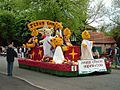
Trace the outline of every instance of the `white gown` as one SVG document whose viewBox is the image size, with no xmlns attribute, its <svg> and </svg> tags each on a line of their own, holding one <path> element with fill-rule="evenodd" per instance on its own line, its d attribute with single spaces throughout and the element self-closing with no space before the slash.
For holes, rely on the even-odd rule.
<svg viewBox="0 0 120 90">
<path fill-rule="evenodd" d="M 87 59 L 94 59 L 92 53 L 92 48 L 93 44 L 92 41 L 87 40 L 83 40 L 81 46 L 81 55 L 82 53 L 81 58 L 81 60 L 84 59 L 82 60 Z M 82 44 L 84 44 L 88 46 L 86 48 L 82 46 L 84 45 Z"/>
<path fill-rule="evenodd" d="M 54 53 L 53 60 L 54 60 L 56 64 L 60 64 L 64 61 L 64 57 L 63 52 L 60 46 L 57 46 Z"/>
<path fill-rule="evenodd" d="M 51 47 L 50 40 L 52 37 L 48 36 L 46 36 L 46 37 L 43 41 L 43 47 L 44 53 L 44 57 L 53 57 L 53 53 L 51 49 L 52 45 Z"/>
</svg>

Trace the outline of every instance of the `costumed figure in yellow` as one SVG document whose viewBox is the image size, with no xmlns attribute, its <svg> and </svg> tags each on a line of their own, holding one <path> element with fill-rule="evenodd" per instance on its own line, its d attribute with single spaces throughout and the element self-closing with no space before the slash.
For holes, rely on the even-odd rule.
<svg viewBox="0 0 120 90">
<path fill-rule="evenodd" d="M 23 45 L 24 47 L 29 48 L 33 48 L 38 44 L 38 40 L 37 35 L 38 37 L 38 31 L 36 30 L 32 30 L 31 36 L 33 37 L 29 39 L 27 43 Z"/>
<path fill-rule="evenodd" d="M 92 59 L 93 59 L 92 51 L 93 41 L 91 41 L 87 40 L 91 37 L 90 36 L 89 32 L 85 30 L 86 31 L 82 32 L 82 38 L 83 38 L 81 46 L 81 52 L 82 56 L 81 54 L 81 60 Z"/>
<path fill-rule="evenodd" d="M 55 22 L 55 24 L 54 29 L 56 33 L 55 34 L 56 36 L 58 32 L 59 33 L 61 37 L 62 35 L 63 37 L 62 33 L 62 29 L 63 29 L 62 23 L 58 22 Z"/>
<path fill-rule="evenodd" d="M 64 33 L 64 37 L 65 45 L 68 46 L 72 46 L 70 39 L 71 33 L 70 29 L 66 28 L 65 28 L 63 32 Z"/>
</svg>

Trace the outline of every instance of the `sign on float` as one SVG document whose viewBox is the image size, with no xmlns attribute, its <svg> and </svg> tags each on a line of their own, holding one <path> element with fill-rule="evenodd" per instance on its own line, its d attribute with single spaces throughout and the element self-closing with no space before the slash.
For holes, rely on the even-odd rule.
<svg viewBox="0 0 120 90">
<path fill-rule="evenodd" d="M 107 71 L 105 64 L 105 63 L 104 59 L 94 59 L 92 60 L 78 60 L 78 68 L 79 74 L 86 74 L 94 72 L 102 72 Z"/>
</svg>

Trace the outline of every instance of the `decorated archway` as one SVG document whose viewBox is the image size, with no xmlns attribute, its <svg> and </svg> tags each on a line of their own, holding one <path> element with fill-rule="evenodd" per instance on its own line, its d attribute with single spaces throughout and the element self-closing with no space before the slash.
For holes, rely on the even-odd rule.
<svg viewBox="0 0 120 90">
<path fill-rule="evenodd" d="M 33 29 L 43 28 L 47 23 L 48 28 L 52 28 L 57 29 L 58 28 L 62 29 L 63 28 L 62 23 L 58 22 L 56 22 L 49 20 L 36 20 L 38 21 L 34 21 L 28 24 L 28 27 L 30 31 L 35 30 Z"/>
</svg>

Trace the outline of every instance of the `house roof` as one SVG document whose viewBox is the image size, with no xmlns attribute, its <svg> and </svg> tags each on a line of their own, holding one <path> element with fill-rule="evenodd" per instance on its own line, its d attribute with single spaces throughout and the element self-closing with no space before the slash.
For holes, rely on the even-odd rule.
<svg viewBox="0 0 120 90">
<path fill-rule="evenodd" d="M 112 44 L 116 43 L 116 42 L 112 36 L 104 36 L 106 35 L 102 32 L 89 32 L 91 36 L 91 38 L 89 40 L 95 41 L 93 42 L 96 44 L 98 43 L 109 44 L 107 43 Z"/>
<path fill-rule="evenodd" d="M 96 28 L 90 25 L 86 25 L 85 29 L 89 31 L 89 30 L 96 31 Z"/>
</svg>

